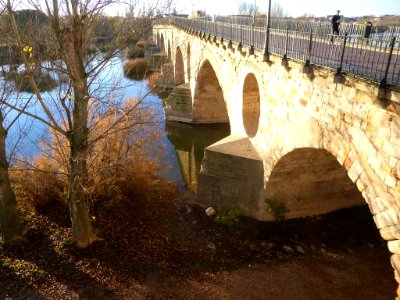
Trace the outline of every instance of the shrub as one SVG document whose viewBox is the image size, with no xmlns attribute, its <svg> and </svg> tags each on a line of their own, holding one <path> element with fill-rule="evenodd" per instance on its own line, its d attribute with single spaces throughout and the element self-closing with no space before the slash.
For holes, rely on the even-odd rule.
<svg viewBox="0 0 400 300">
<path fill-rule="evenodd" d="M 222 225 L 230 227 L 235 225 L 239 223 L 240 209 L 235 206 L 226 211 L 222 210 L 218 211 L 216 215 L 214 221 Z"/>
<path fill-rule="evenodd" d="M 157 89 L 159 82 L 160 78 L 160 74 L 159 72 L 155 72 L 151 74 L 149 74 L 146 78 L 148 85 L 151 90 L 153 90 Z"/>
<path fill-rule="evenodd" d="M 16 196 L 18 200 L 28 204 L 36 209 L 38 209 L 54 201 L 64 200 L 67 192 L 67 176 L 58 174 L 53 163 L 49 163 L 49 161 L 42 156 L 39 156 L 28 166 L 20 164 L 10 169 L 11 178 Z"/>
<path fill-rule="evenodd" d="M 142 58 L 145 57 L 145 52 L 143 48 L 136 45 L 129 47 L 128 52 L 127 50 L 127 55 L 126 55 L 128 59 Z"/>
<path fill-rule="evenodd" d="M 124 75 L 128 77 L 135 80 L 143 80 L 146 76 L 146 75 L 148 68 L 148 60 L 144 58 L 137 58 L 139 59 L 129 60 L 124 64 Z"/>
<path fill-rule="evenodd" d="M 266 198 L 265 201 L 268 206 L 267 211 L 274 217 L 276 221 L 284 221 L 286 217 L 287 209 L 285 205 L 268 198 Z"/>
<path fill-rule="evenodd" d="M 44 73 L 37 71 L 34 75 L 35 80 L 40 92 L 49 91 L 54 89 L 58 84 L 56 80 L 48 73 Z M 7 75 L 7 79 L 12 80 L 15 84 L 16 89 L 20 92 L 24 92 L 33 93 L 32 87 L 30 85 L 28 76 L 24 73 L 12 72 Z"/>
<path fill-rule="evenodd" d="M 136 44 L 138 47 L 145 48 L 145 47 L 147 44 L 147 42 L 145 38 L 141 38 Z"/>
<path fill-rule="evenodd" d="M 153 187 L 158 181 L 157 176 L 159 167 L 156 159 L 158 154 L 155 150 L 154 141 L 160 137 L 163 132 L 154 130 L 155 117 L 153 112 L 142 108 L 139 100 L 132 99 L 122 102 L 108 103 L 111 107 L 101 115 L 91 116 L 93 126 L 90 135 L 92 140 L 102 137 L 96 143 L 92 143 L 87 155 L 88 175 L 88 181 L 85 191 L 92 204 L 98 202 L 105 202 L 110 205 L 117 205 L 128 204 L 137 199 L 147 199 L 147 194 L 152 193 Z M 28 164 L 19 164 L 13 167 L 12 178 L 18 200 L 22 200 L 37 208 L 52 201 L 65 199 L 67 195 L 69 164 L 69 145 L 65 137 L 58 133 L 51 131 L 49 140 L 41 142 L 41 153 Z M 116 125 L 115 125 L 115 120 L 123 120 Z"/>
<path fill-rule="evenodd" d="M 98 141 L 93 147 L 90 152 L 96 155 L 91 155 L 89 162 L 90 187 L 88 189 L 91 198 L 115 203 L 128 202 L 134 199 L 145 197 L 145 194 L 157 179 L 158 162 L 156 158 L 158 154 L 157 150 L 163 151 L 154 147 L 154 141 L 162 135 L 162 132 L 154 129 L 155 116 L 154 112 L 142 109 L 140 105 L 137 105 L 140 100 L 132 99 L 124 104 L 126 113 L 124 121 L 119 124 L 104 138 Z M 108 131 L 116 119 L 121 115 L 121 111 L 116 106 L 115 111 L 109 110 L 106 116 L 102 116 L 96 121 L 97 125 L 92 135 L 94 137 Z M 152 158 L 148 155 L 152 152 Z M 131 107 L 136 107 L 133 111 Z"/>
</svg>

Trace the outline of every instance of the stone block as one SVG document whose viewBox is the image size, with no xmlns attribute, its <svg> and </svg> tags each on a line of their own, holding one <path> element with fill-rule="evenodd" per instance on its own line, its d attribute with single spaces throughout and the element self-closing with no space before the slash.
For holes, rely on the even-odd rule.
<svg viewBox="0 0 400 300">
<path fill-rule="evenodd" d="M 378 214 L 373 217 L 376 225 L 378 229 L 379 229 L 390 226 L 397 225 L 398 223 L 398 216 L 396 212 L 391 208 L 388 209 Z"/>
<path fill-rule="evenodd" d="M 398 181 L 396 179 L 389 175 L 388 175 L 384 177 L 384 184 L 389 187 L 396 188 Z"/>
<path fill-rule="evenodd" d="M 386 140 L 383 141 L 382 151 L 386 153 L 389 156 L 397 158 L 400 158 L 400 147 L 396 147 L 396 145 L 393 145 L 390 141 Z"/>
<path fill-rule="evenodd" d="M 388 241 L 388 247 L 390 252 L 396 254 L 400 254 L 400 240 L 394 240 L 392 241 Z"/>
<path fill-rule="evenodd" d="M 366 189 L 367 185 L 365 184 L 364 180 L 363 180 L 360 178 L 358 178 L 356 182 L 357 187 L 360 192 L 362 192 Z"/>
<path fill-rule="evenodd" d="M 363 169 L 358 160 L 355 160 L 348 171 L 348 175 L 353 182 L 357 182 L 356 181 L 363 172 Z"/>
<path fill-rule="evenodd" d="M 395 225 L 386 227 L 380 229 L 380 234 L 382 238 L 388 241 L 395 240 L 399 240 L 400 238 L 400 226 L 398 225 Z"/>
<path fill-rule="evenodd" d="M 369 165 L 370 165 L 373 170 L 378 171 L 379 171 L 382 163 L 380 159 L 376 154 L 374 156 L 373 153 L 370 153 L 370 156 L 369 156 L 367 161 Z"/>
</svg>

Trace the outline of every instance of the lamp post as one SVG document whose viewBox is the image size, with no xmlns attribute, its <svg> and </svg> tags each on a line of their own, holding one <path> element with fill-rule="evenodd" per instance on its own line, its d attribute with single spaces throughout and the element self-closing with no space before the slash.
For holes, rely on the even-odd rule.
<svg viewBox="0 0 400 300">
<path fill-rule="evenodd" d="M 256 0 L 254 1 L 253 16 L 253 24 L 251 25 L 255 26 L 256 11 Z"/>
<path fill-rule="evenodd" d="M 255 26 L 256 10 L 256 0 L 254 2 L 253 13 L 252 30 L 252 40 L 251 44 L 252 44 L 249 51 L 249 55 L 254 55 L 254 48 L 255 34 L 254 29 L 255 31 Z"/>
<path fill-rule="evenodd" d="M 268 1 L 268 6 L 267 23 L 266 34 L 265 38 L 265 42 L 264 55 L 263 60 L 267 62 L 270 61 L 269 58 L 269 39 L 271 23 L 271 0 Z"/>
</svg>

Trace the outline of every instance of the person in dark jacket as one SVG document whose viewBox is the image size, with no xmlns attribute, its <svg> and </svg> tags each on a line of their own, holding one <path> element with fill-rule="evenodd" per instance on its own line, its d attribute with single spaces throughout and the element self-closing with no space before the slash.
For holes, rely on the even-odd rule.
<svg viewBox="0 0 400 300">
<path fill-rule="evenodd" d="M 332 33 L 338 35 L 339 35 L 340 18 L 340 10 L 338 10 L 336 15 L 333 16 L 331 21 L 332 25 Z"/>
</svg>

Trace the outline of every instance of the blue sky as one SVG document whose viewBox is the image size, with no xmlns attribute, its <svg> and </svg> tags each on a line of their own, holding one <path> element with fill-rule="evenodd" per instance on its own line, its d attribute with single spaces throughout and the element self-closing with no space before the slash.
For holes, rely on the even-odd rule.
<svg viewBox="0 0 400 300">
<path fill-rule="evenodd" d="M 395 14 L 400 15 L 400 0 L 340 0 L 280 0 L 271 0 L 272 4 L 277 3 L 286 11 L 289 16 L 295 17 L 307 14 L 311 14 L 315 16 L 322 16 L 335 14 L 336 10 L 340 10 L 342 15 L 349 17 L 367 15 L 374 15 Z M 238 7 L 240 3 L 245 2 L 252 4 L 256 3 L 261 11 L 267 11 L 268 0 L 203 0 L 199 1 L 177 0 L 177 7 L 179 12 L 188 13 L 192 7 L 196 10 L 205 10 L 210 14 L 228 14 L 237 13 Z"/>
</svg>

